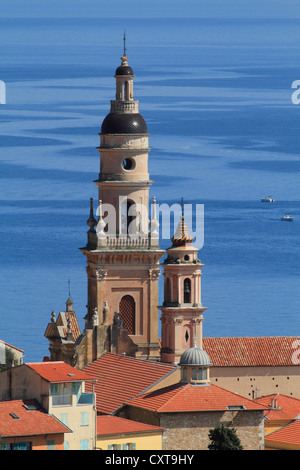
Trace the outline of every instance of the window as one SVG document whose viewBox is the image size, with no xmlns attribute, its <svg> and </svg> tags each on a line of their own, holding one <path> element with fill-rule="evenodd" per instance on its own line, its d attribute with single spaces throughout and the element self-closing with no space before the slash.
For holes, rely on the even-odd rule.
<svg viewBox="0 0 300 470">
<path fill-rule="evenodd" d="M 121 444 L 111 444 L 109 445 L 108 446 L 108 450 L 121 450 Z"/>
<path fill-rule="evenodd" d="M 57 395 L 58 393 L 58 384 L 50 384 L 50 394 L 53 395 Z"/>
<path fill-rule="evenodd" d="M 123 450 L 136 450 L 136 444 L 134 443 L 127 443 L 123 444 Z"/>
<path fill-rule="evenodd" d="M 68 413 L 61 413 L 60 416 L 60 420 L 64 425 L 68 426 Z"/>
<path fill-rule="evenodd" d="M 13 450 L 31 450 L 31 442 L 21 442 L 17 443 L 14 443 L 13 446 Z"/>
<path fill-rule="evenodd" d="M 123 160 L 122 165 L 123 169 L 128 170 L 132 170 L 134 166 L 134 163 L 132 159 L 128 158 Z"/>
<path fill-rule="evenodd" d="M 81 426 L 88 426 L 89 423 L 88 420 L 89 422 L 88 417 L 88 412 L 81 412 Z"/>
<path fill-rule="evenodd" d="M 80 388 L 81 384 L 80 382 L 72 382 L 72 394 L 78 394 L 80 392 Z"/>
<path fill-rule="evenodd" d="M 9 443 L 5 443 L 0 445 L 0 450 L 12 450 L 13 446 L 13 444 Z"/>
<path fill-rule="evenodd" d="M 80 441 L 80 450 L 89 450 L 88 447 L 88 439 L 84 439 Z"/>
<path fill-rule="evenodd" d="M 191 282 L 189 278 L 186 278 L 184 281 L 184 303 L 190 303 L 191 301 Z"/>
<path fill-rule="evenodd" d="M 135 333 L 135 302 L 133 297 L 129 295 L 126 295 L 122 297 L 122 298 L 119 305 L 119 312 L 125 328 L 127 330 L 128 334 L 134 335 Z"/>
<path fill-rule="evenodd" d="M 55 450 L 55 441 L 53 440 L 47 440 L 47 450 Z"/>
<path fill-rule="evenodd" d="M 187 368 L 185 367 L 181 367 L 182 375 L 182 379 L 183 381 L 187 381 Z"/>
<path fill-rule="evenodd" d="M 69 442 L 68 441 L 64 441 L 64 450 L 69 450 Z"/>
</svg>

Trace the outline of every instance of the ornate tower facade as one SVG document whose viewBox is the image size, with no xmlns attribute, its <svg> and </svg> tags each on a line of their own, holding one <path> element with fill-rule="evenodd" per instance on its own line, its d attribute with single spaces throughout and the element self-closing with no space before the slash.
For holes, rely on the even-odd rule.
<svg viewBox="0 0 300 470">
<path fill-rule="evenodd" d="M 162 347 L 161 352 L 162 361 L 177 364 L 183 352 L 197 344 L 198 348 L 202 348 L 202 333 L 203 313 L 206 309 L 201 302 L 201 269 L 203 265 L 198 258 L 198 249 L 192 245 L 193 239 L 190 235 L 182 214 L 181 220 L 178 226 L 175 234 L 172 238 L 172 246 L 167 250 L 167 257 L 164 262 L 164 300 L 163 305 L 159 307 L 162 313 L 161 320 Z"/>
<path fill-rule="evenodd" d="M 133 83 L 134 75 L 125 53 L 115 73 L 116 87 L 115 99 L 111 100 L 110 111 L 103 121 L 100 136 L 100 169 L 99 178 L 95 182 L 98 187 L 98 220 L 94 216 L 93 202 L 91 199 L 87 246 L 80 249 L 87 258 L 88 297 L 87 312 L 85 319 L 85 330 L 88 341 L 89 359 L 93 360 L 109 349 L 109 325 L 116 323 L 126 330 L 131 341 L 136 347 L 135 357 L 158 360 L 160 356 L 158 313 L 158 280 L 160 272 L 159 261 L 164 252 L 159 248 L 158 225 L 155 214 L 155 199 L 151 215 L 149 208 L 149 190 L 152 183 L 148 171 L 149 135 L 145 121 L 139 112 L 139 102 L 133 99 Z"/>
</svg>

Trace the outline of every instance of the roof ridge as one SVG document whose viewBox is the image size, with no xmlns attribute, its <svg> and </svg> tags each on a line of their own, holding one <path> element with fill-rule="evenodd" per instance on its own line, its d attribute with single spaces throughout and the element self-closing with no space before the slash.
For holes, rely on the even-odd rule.
<svg viewBox="0 0 300 470">
<path fill-rule="evenodd" d="M 236 396 L 251 403 L 255 402 L 255 400 L 253 400 L 238 393 L 215 384 L 210 384 L 210 386 L 212 386 L 216 388 L 220 389 L 228 393 Z M 262 405 L 264 409 L 265 407 L 266 406 L 259 403 L 259 405 Z"/>
</svg>

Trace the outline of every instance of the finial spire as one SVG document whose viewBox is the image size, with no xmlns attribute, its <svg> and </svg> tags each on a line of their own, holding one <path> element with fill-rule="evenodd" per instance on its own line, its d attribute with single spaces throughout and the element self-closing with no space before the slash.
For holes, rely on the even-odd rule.
<svg viewBox="0 0 300 470">
<path fill-rule="evenodd" d="M 126 56 L 126 50 L 127 52 L 126 45 L 126 30 L 125 28 L 123 37 L 124 45 L 124 56 Z"/>
<path fill-rule="evenodd" d="M 184 217 L 184 200 L 182 196 L 181 198 L 181 204 L 180 202 L 181 205 L 182 217 Z"/>
<path fill-rule="evenodd" d="M 90 228 L 89 232 L 95 232 L 94 228 L 97 223 L 97 222 L 94 217 L 93 210 L 93 198 L 90 198 L 90 215 L 88 221 L 87 219 L 87 224 Z"/>
<path fill-rule="evenodd" d="M 68 282 L 69 294 L 69 299 L 71 297 L 70 286 L 70 278 L 68 278 Z"/>
</svg>

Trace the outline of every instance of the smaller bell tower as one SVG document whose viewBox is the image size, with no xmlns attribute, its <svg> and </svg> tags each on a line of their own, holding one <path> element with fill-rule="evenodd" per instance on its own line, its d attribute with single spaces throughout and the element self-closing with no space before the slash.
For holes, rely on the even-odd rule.
<svg viewBox="0 0 300 470">
<path fill-rule="evenodd" d="M 162 339 L 161 358 L 162 362 L 173 363 L 177 365 L 183 352 L 192 347 L 196 342 L 202 349 L 202 333 L 203 313 L 206 309 L 201 302 L 201 269 L 203 265 L 198 258 L 198 249 L 192 245 L 193 239 L 190 234 L 182 213 L 181 221 L 178 225 L 175 235 L 171 238 L 172 246 L 166 250 L 167 256 L 163 264 L 164 270 L 164 300 L 163 305 L 159 307 L 162 313 L 161 320 L 161 331 Z"/>
</svg>

